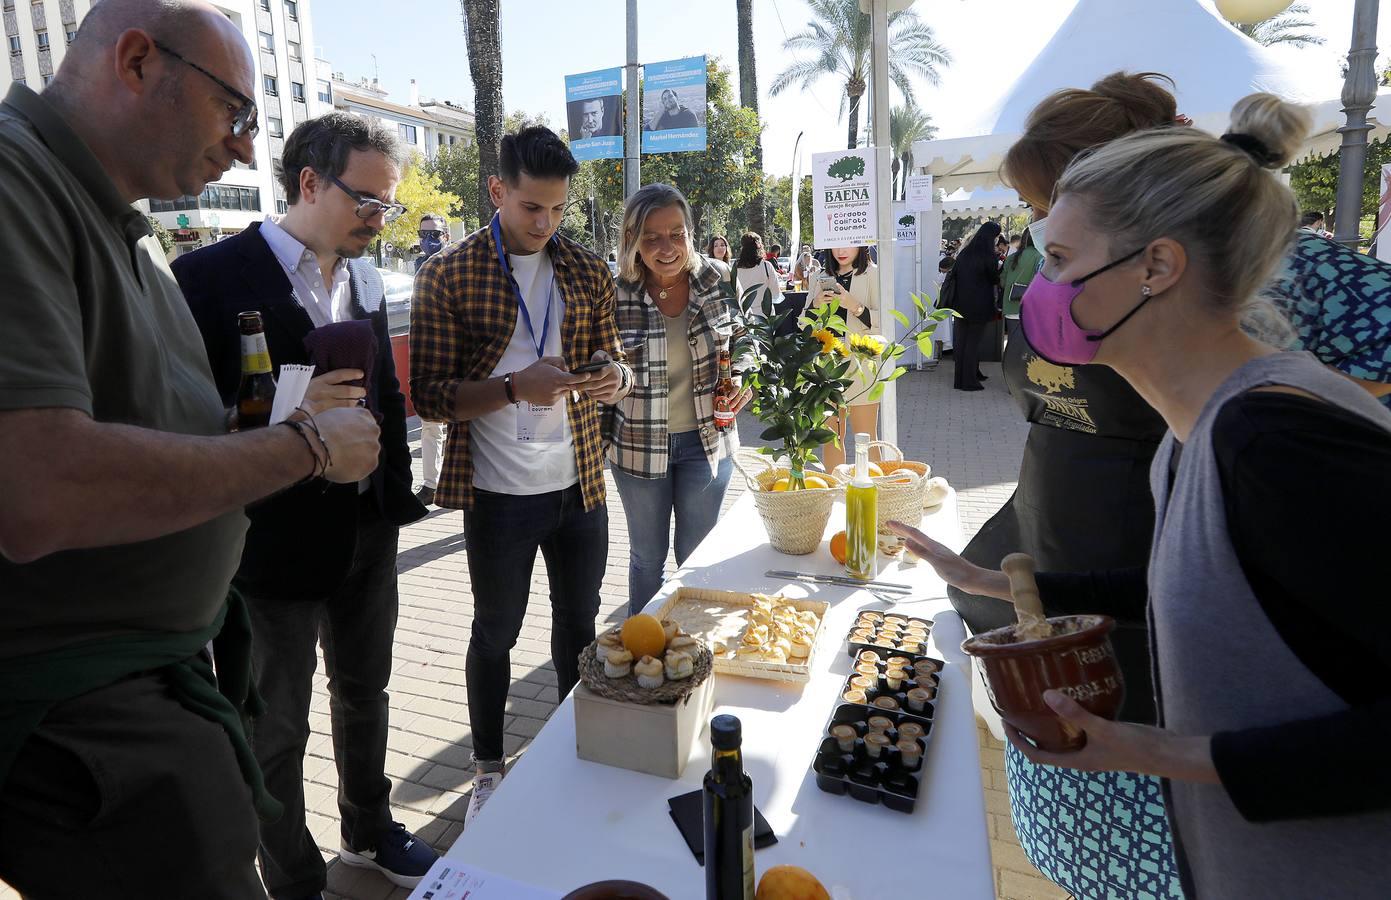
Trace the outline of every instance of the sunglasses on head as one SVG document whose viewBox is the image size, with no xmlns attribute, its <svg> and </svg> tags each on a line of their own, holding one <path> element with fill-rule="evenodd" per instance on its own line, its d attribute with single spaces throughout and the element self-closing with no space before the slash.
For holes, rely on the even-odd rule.
<svg viewBox="0 0 1391 900">
<path fill-rule="evenodd" d="M 257 108 L 254 100 L 240 92 L 204 68 L 192 62 L 159 41 L 155 41 L 154 46 L 161 52 L 204 75 L 215 83 L 228 94 L 239 101 L 240 105 L 234 108 L 232 113 L 231 132 L 236 138 L 245 135 L 253 138 L 260 132 L 257 120 Z"/>
</svg>

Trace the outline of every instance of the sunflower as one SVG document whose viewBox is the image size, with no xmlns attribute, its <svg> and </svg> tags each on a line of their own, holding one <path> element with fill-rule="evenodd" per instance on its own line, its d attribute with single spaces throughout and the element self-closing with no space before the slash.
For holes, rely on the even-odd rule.
<svg viewBox="0 0 1391 900">
<path fill-rule="evenodd" d="M 812 336 L 820 342 L 822 347 L 822 353 L 835 353 L 842 356 L 848 355 L 845 345 L 842 342 L 833 332 L 827 329 L 820 329 L 813 332 Z"/>
<path fill-rule="evenodd" d="M 885 348 L 884 340 L 867 335 L 852 334 L 848 338 L 850 351 L 857 355 L 878 358 Z"/>
</svg>

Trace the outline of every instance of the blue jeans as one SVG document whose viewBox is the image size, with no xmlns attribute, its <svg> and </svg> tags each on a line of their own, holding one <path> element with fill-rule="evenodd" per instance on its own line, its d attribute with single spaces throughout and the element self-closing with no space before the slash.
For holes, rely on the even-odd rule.
<svg viewBox="0 0 1391 900">
<path fill-rule="evenodd" d="M 733 468 L 732 461 L 728 456 L 720 462 L 714 478 L 698 431 L 670 434 L 668 473 L 660 478 L 640 478 L 613 467 L 612 471 L 627 517 L 630 543 L 629 614 L 638 614 L 662 586 L 669 547 L 672 515 L 675 511 L 675 548 L 677 565 L 681 566 L 715 525 Z"/>
</svg>

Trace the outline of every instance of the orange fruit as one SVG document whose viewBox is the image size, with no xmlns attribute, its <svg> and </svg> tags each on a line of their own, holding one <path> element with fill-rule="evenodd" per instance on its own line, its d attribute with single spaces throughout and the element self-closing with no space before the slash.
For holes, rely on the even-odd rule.
<svg viewBox="0 0 1391 900">
<path fill-rule="evenodd" d="M 769 490 L 775 492 L 783 492 L 789 490 L 791 485 L 790 478 L 783 477 L 785 478 L 778 479 Z"/>
<path fill-rule="evenodd" d="M 869 462 L 868 467 L 868 472 L 871 477 L 880 477 L 885 474 L 881 467 L 877 464 L 873 462 Z"/>
<path fill-rule="evenodd" d="M 848 537 L 846 531 L 839 531 L 830 540 L 829 545 L 830 553 L 837 562 L 843 565 L 846 561 L 848 548 Z"/>
<path fill-rule="evenodd" d="M 804 484 L 807 489 L 825 489 L 829 488 L 829 484 L 827 480 L 819 475 L 808 474 L 804 476 Z"/>
<path fill-rule="evenodd" d="M 808 871 L 797 866 L 779 865 L 766 870 L 759 882 L 754 900 L 830 900 L 830 895 L 823 885 Z"/>
<path fill-rule="evenodd" d="M 660 620 L 653 616 L 645 614 L 630 616 L 621 627 L 620 638 L 625 649 L 633 655 L 634 659 L 641 659 L 644 655 L 660 659 L 666 646 L 666 635 Z"/>
</svg>

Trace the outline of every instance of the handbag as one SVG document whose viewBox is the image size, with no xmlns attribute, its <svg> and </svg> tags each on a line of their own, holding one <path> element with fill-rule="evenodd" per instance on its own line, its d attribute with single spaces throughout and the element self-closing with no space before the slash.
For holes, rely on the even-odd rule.
<svg viewBox="0 0 1391 900">
<path fill-rule="evenodd" d="M 938 309 L 945 309 L 954 308 L 954 304 L 956 289 L 956 272 L 954 268 L 946 274 L 947 275 L 943 282 L 938 300 L 935 306 Z"/>
</svg>

